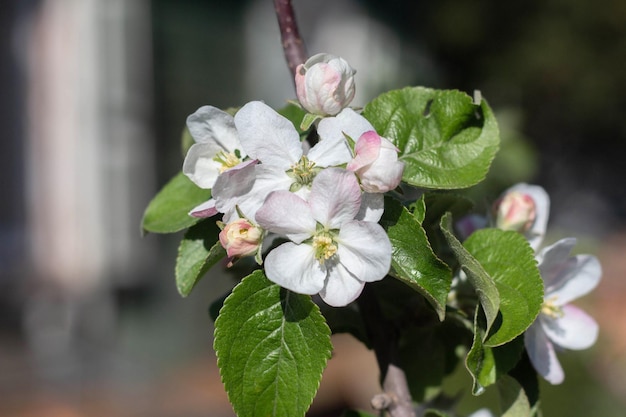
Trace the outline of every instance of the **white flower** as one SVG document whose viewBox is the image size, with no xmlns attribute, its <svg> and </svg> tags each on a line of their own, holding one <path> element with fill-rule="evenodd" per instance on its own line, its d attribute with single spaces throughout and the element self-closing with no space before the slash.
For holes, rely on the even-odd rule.
<svg viewBox="0 0 626 417">
<path fill-rule="evenodd" d="M 549 215 L 550 201 L 549 197 L 545 190 L 540 186 L 523 183 L 519 183 L 503 192 L 501 196 L 494 205 L 494 211 L 496 214 L 496 226 L 507 230 L 511 230 L 516 227 L 518 232 L 522 233 L 526 238 L 532 248 L 536 251 L 540 247 L 546 232 Z"/>
<path fill-rule="evenodd" d="M 242 146 L 248 156 L 261 162 L 255 169 L 256 176 L 255 183 L 251 192 L 260 195 L 264 198 L 269 192 L 277 190 L 287 190 L 295 192 L 306 198 L 315 175 L 326 167 L 343 165 L 351 159 L 351 153 L 346 140 L 342 137 L 336 137 L 328 139 L 322 139 L 305 154 L 299 135 L 292 123 L 262 102 L 254 101 L 248 103 L 239 110 L 234 118 Z"/>
<path fill-rule="evenodd" d="M 556 356 L 556 351 L 565 349 L 578 350 L 588 348 L 595 343 L 598 333 L 598 326 L 594 320 L 582 310 L 568 303 L 588 293 L 598 285 L 601 275 L 601 267 L 596 257 L 589 255 L 570 256 L 570 252 L 577 241 L 573 238 L 567 238 L 543 249 L 536 257 L 545 287 L 544 304 L 538 317 L 525 333 L 525 346 L 532 364 L 540 375 L 552 384 L 560 384 L 564 378 L 563 370 Z"/>
<path fill-rule="evenodd" d="M 330 54 L 316 54 L 308 59 L 304 64 L 297 66 L 295 78 L 297 97 L 303 107 L 311 113 L 323 116 L 333 116 L 337 114 L 351 102 L 355 94 L 354 76 L 355 72 L 344 59 Z"/>
<path fill-rule="evenodd" d="M 188 151 L 183 164 L 183 173 L 193 182 L 201 188 L 208 189 L 213 187 L 219 174 L 240 164 L 246 155 L 241 146 L 232 116 L 212 106 L 203 106 L 187 118 L 187 127 L 195 142 Z"/>
<path fill-rule="evenodd" d="M 345 306 L 359 296 L 366 282 L 381 280 L 389 271 L 391 260 L 391 244 L 383 228 L 375 222 L 355 219 L 361 210 L 361 190 L 353 173 L 337 168 L 327 168 L 315 176 L 307 202 L 293 193 L 285 191 L 272 192 L 256 214 L 256 222 L 266 230 L 287 237 L 290 241 L 272 250 L 265 259 L 265 273 L 270 280 L 292 291 L 304 294 L 319 294 L 326 303 L 332 306 Z"/>
<path fill-rule="evenodd" d="M 356 156 L 347 164 L 347 169 L 357 173 L 364 191 L 374 193 L 381 193 L 389 191 L 397 187 L 401 180 L 404 167 L 404 163 L 398 160 L 398 149 L 387 139 L 379 136 L 371 124 L 363 117 L 347 107 L 335 117 L 326 118 L 320 121 L 318 128 L 319 136 L 325 139 L 330 138 L 335 140 L 345 135 L 356 141 L 354 152 Z"/>
</svg>

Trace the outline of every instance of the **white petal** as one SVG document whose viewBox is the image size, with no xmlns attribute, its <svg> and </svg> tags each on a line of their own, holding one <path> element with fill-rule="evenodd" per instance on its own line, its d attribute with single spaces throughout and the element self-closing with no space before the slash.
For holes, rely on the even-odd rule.
<svg viewBox="0 0 626 417">
<path fill-rule="evenodd" d="M 332 138 L 344 138 L 344 133 L 350 137 L 356 142 L 362 134 L 368 131 L 375 130 L 369 122 L 365 118 L 349 108 L 345 108 L 336 117 L 328 117 L 321 120 L 318 125 L 318 133 L 322 141 Z"/>
<path fill-rule="evenodd" d="M 384 212 L 384 195 L 380 193 L 363 193 L 361 197 L 361 206 L 355 218 L 357 220 L 372 222 L 376 223 L 380 220 Z"/>
<path fill-rule="evenodd" d="M 537 321 L 527 329 L 524 338 L 525 346 L 531 362 L 538 373 L 545 379 L 552 384 L 560 384 L 564 379 L 564 373 L 556 355 L 554 347 L 547 337 L 539 323 Z"/>
<path fill-rule="evenodd" d="M 190 216 L 200 218 L 211 217 L 219 213 L 215 206 L 215 199 L 211 199 L 193 208 L 189 213 Z"/>
<path fill-rule="evenodd" d="M 545 315 L 540 315 L 540 320 L 543 330 L 552 342 L 564 348 L 575 350 L 586 349 L 590 347 L 596 342 L 598 334 L 598 326 L 594 319 L 580 309 L 572 305 L 567 305 L 562 307 L 563 311 L 563 316 L 555 319 Z"/>
<path fill-rule="evenodd" d="M 336 240 L 339 243 L 337 252 L 340 263 L 356 277 L 362 281 L 369 282 L 381 280 L 389 271 L 391 263 L 391 245 L 388 237 L 383 228 L 377 223 L 358 221 L 353 221 L 343 225 Z"/>
<path fill-rule="evenodd" d="M 316 223 L 311 213 L 311 210 L 307 202 L 294 194 L 287 191 L 277 191 L 271 193 L 256 213 L 256 220 L 259 225 L 265 229 L 271 232 L 285 236 L 296 243 L 300 243 L 314 234 L 316 230 Z"/>
<path fill-rule="evenodd" d="M 309 202 L 312 214 L 315 219 L 322 224 L 332 229 L 338 229 L 342 223 L 352 220 L 359 211 L 361 204 L 361 191 L 355 175 L 351 172 L 337 168 L 327 168 L 317 174 L 312 184 L 309 196 Z"/>
<path fill-rule="evenodd" d="M 539 263 L 539 269 L 545 284 L 546 299 L 556 297 L 556 305 L 564 305 L 588 293 L 598 285 L 602 272 L 600 263 L 595 256 L 587 255 L 570 256 L 569 254 L 577 240 L 573 238 L 567 238 L 558 241 L 554 244 L 543 249 L 536 257 Z"/>
<path fill-rule="evenodd" d="M 323 167 L 337 166 L 348 163 L 352 158 L 352 153 L 345 137 L 336 136 L 327 139 L 321 140 L 308 152 L 308 159 L 315 162 L 316 166 Z"/>
<path fill-rule="evenodd" d="M 206 189 L 211 189 L 214 185 L 216 180 L 219 175 L 222 164 L 212 159 L 223 149 L 215 143 L 195 143 L 190 147 L 184 160 L 182 172 L 193 182 L 201 188 Z"/>
<path fill-rule="evenodd" d="M 310 245 L 304 244 L 297 245 L 291 242 L 287 242 L 270 251 L 264 262 L 266 276 L 273 282 L 292 291 L 303 294 L 316 294 L 323 288 L 326 275 L 326 271 L 315 258 L 313 249 Z"/>
<path fill-rule="evenodd" d="M 292 123 L 262 102 L 254 101 L 243 106 L 235 115 L 235 122 L 243 149 L 252 159 L 259 159 L 262 163 L 273 165 L 286 171 L 295 163 L 299 161 L 302 155 L 302 150 L 298 133 Z"/>
<path fill-rule="evenodd" d="M 519 183 L 506 190 L 503 194 L 514 191 L 529 195 L 533 200 L 536 206 L 535 208 L 536 218 L 529 230 L 525 234 L 526 238 L 533 249 L 536 250 L 540 247 L 546 232 L 549 217 L 550 203 L 549 196 L 543 187 L 536 185 L 531 185 L 524 183 Z"/>
<path fill-rule="evenodd" d="M 216 143 L 222 149 L 228 152 L 234 152 L 235 149 L 240 149 L 240 144 L 234 122 L 233 117 L 229 114 L 212 106 L 204 106 L 199 108 L 196 112 L 188 116 L 186 123 L 191 135 L 197 143 Z"/>
<path fill-rule="evenodd" d="M 356 299 L 361 293 L 364 287 L 365 283 L 359 280 L 353 275 L 341 264 L 337 264 L 329 271 L 327 279 L 323 289 L 319 293 L 323 301 L 329 305 L 335 307 L 340 307 L 345 306 Z"/>
</svg>

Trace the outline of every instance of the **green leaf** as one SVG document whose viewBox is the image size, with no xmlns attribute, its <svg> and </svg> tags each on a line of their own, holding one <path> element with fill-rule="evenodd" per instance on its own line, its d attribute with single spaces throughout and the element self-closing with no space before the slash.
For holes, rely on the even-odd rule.
<svg viewBox="0 0 626 417">
<path fill-rule="evenodd" d="M 189 227 L 199 221 L 200 219 L 189 216 L 188 212 L 195 207 L 203 202 L 207 201 L 211 196 L 210 190 L 201 189 L 191 182 L 181 171 L 167 183 L 152 200 L 149 204 L 144 214 L 142 221 L 142 227 L 144 231 L 156 233 L 174 233 Z"/>
<path fill-rule="evenodd" d="M 521 234 L 514 232 L 495 229 L 483 229 L 475 232 L 463 243 L 467 250 L 479 263 L 495 282 L 500 299 L 500 316 L 495 324 L 489 329 L 485 345 L 490 346 L 497 346 L 509 342 L 524 332 L 535 320 L 543 303 L 543 283 L 534 256 L 534 252 Z"/>
<path fill-rule="evenodd" d="M 292 122 L 297 131 L 301 136 L 310 126 L 314 120 L 310 122 L 309 127 L 304 128 L 305 121 L 308 123 L 309 121 L 307 117 L 309 114 L 298 104 L 294 104 L 290 103 L 278 110 L 277 112 Z"/>
<path fill-rule="evenodd" d="M 387 232 L 392 245 L 392 266 L 396 277 L 423 294 L 436 311 L 441 321 L 445 316 L 445 306 L 448 293 L 451 283 L 451 271 L 432 251 L 425 232 L 418 219 L 423 217 L 424 204 L 422 199 L 416 202 L 418 214 L 417 218 L 398 202 L 390 198 L 386 198 L 384 214 L 380 222 Z"/>
<path fill-rule="evenodd" d="M 372 124 L 378 133 L 393 142 L 400 150 L 399 157 L 405 164 L 403 181 L 422 188 L 439 189 L 451 189 L 466 188 L 483 180 L 499 147 L 499 133 L 495 117 L 485 101 L 478 105 L 474 104 L 472 98 L 466 94 L 455 90 L 437 90 L 420 87 L 410 87 L 382 94 L 367 105 L 362 113 Z"/>
<path fill-rule="evenodd" d="M 473 395 L 479 395 L 484 392 L 484 388 L 495 383 L 500 377 L 514 368 L 519 361 L 524 348 L 523 335 L 506 344 L 495 347 L 491 347 L 483 345 L 484 333 L 484 317 L 476 313 L 474 327 L 475 333 L 472 346 L 466 357 L 466 367 L 470 373 L 473 379 L 473 386 L 472 391 Z"/>
<path fill-rule="evenodd" d="M 177 288 L 180 294 L 185 298 L 189 294 L 197 283 L 213 265 L 226 256 L 226 252 L 218 240 L 219 229 L 214 221 L 206 220 L 191 227 L 185 234 L 179 246 L 175 270 L 176 282 Z"/>
<path fill-rule="evenodd" d="M 226 300 L 216 321 L 214 347 L 217 354 L 221 377 L 235 412 L 242 417 L 261 417 L 303 416 L 309 407 L 318 388 L 322 373 L 331 354 L 330 330 L 318 308 L 309 297 L 291 292 L 269 281 L 261 271 L 256 271 L 241 281 Z"/>
<path fill-rule="evenodd" d="M 530 403 L 523 388 L 514 378 L 505 375 L 499 380 L 497 385 L 500 397 L 501 409 L 501 417 L 528 417 L 532 416 Z"/>
<path fill-rule="evenodd" d="M 496 319 L 500 305 L 500 297 L 496 285 L 494 281 L 485 270 L 481 264 L 458 240 L 452 232 L 451 215 L 448 213 L 441 218 L 441 229 L 446 239 L 473 288 L 475 289 L 486 318 L 486 330 L 492 326 Z"/>
</svg>

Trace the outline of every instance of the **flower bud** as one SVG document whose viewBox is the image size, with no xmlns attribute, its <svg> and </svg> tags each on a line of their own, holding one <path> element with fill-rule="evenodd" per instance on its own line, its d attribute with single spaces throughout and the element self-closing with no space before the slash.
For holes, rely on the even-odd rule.
<svg viewBox="0 0 626 417">
<path fill-rule="evenodd" d="M 496 202 L 495 208 L 496 214 L 496 226 L 503 230 L 516 231 L 522 233 L 526 233 L 532 226 L 536 218 L 536 206 L 535 202 L 531 196 L 517 191 L 511 191 L 505 195 L 500 200 Z"/>
<path fill-rule="evenodd" d="M 310 113 L 325 116 L 333 116 L 337 114 L 351 102 L 355 93 L 354 77 L 355 71 L 343 58 L 328 54 L 316 54 L 308 59 L 304 64 L 300 64 L 296 70 L 295 80 L 298 99 L 303 107 Z"/>
<path fill-rule="evenodd" d="M 219 238 L 221 245 L 226 249 L 228 258 L 242 257 L 254 255 L 257 251 L 262 241 L 262 229 L 252 224 L 247 219 L 238 219 L 225 226 L 223 230 L 219 234 Z"/>
<path fill-rule="evenodd" d="M 387 139 L 379 136 L 375 131 L 371 130 L 362 134 L 357 141 L 355 147 L 355 158 L 346 165 L 347 170 L 355 172 L 359 177 L 363 191 L 371 193 L 383 193 L 395 189 L 401 181 L 404 168 L 404 163 L 398 160 L 398 149 Z"/>
</svg>

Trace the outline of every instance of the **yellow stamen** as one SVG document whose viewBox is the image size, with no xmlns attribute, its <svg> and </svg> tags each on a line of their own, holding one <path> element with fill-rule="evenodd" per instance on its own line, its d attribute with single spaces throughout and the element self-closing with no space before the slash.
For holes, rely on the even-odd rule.
<svg viewBox="0 0 626 417">
<path fill-rule="evenodd" d="M 219 171 L 221 173 L 227 170 L 236 166 L 241 163 L 241 159 L 234 153 L 228 153 L 224 151 L 220 151 L 213 159 L 215 161 L 221 164 Z"/>
<path fill-rule="evenodd" d="M 554 319 L 563 317 L 564 314 L 562 309 L 560 306 L 556 305 L 557 297 L 552 297 L 549 299 L 545 300 L 542 306 L 541 313 L 546 315 Z"/>
<path fill-rule="evenodd" d="M 337 251 L 337 247 L 330 236 L 323 234 L 314 237 L 312 245 L 314 249 L 316 259 L 322 264 L 327 260 L 333 256 Z"/>
</svg>

